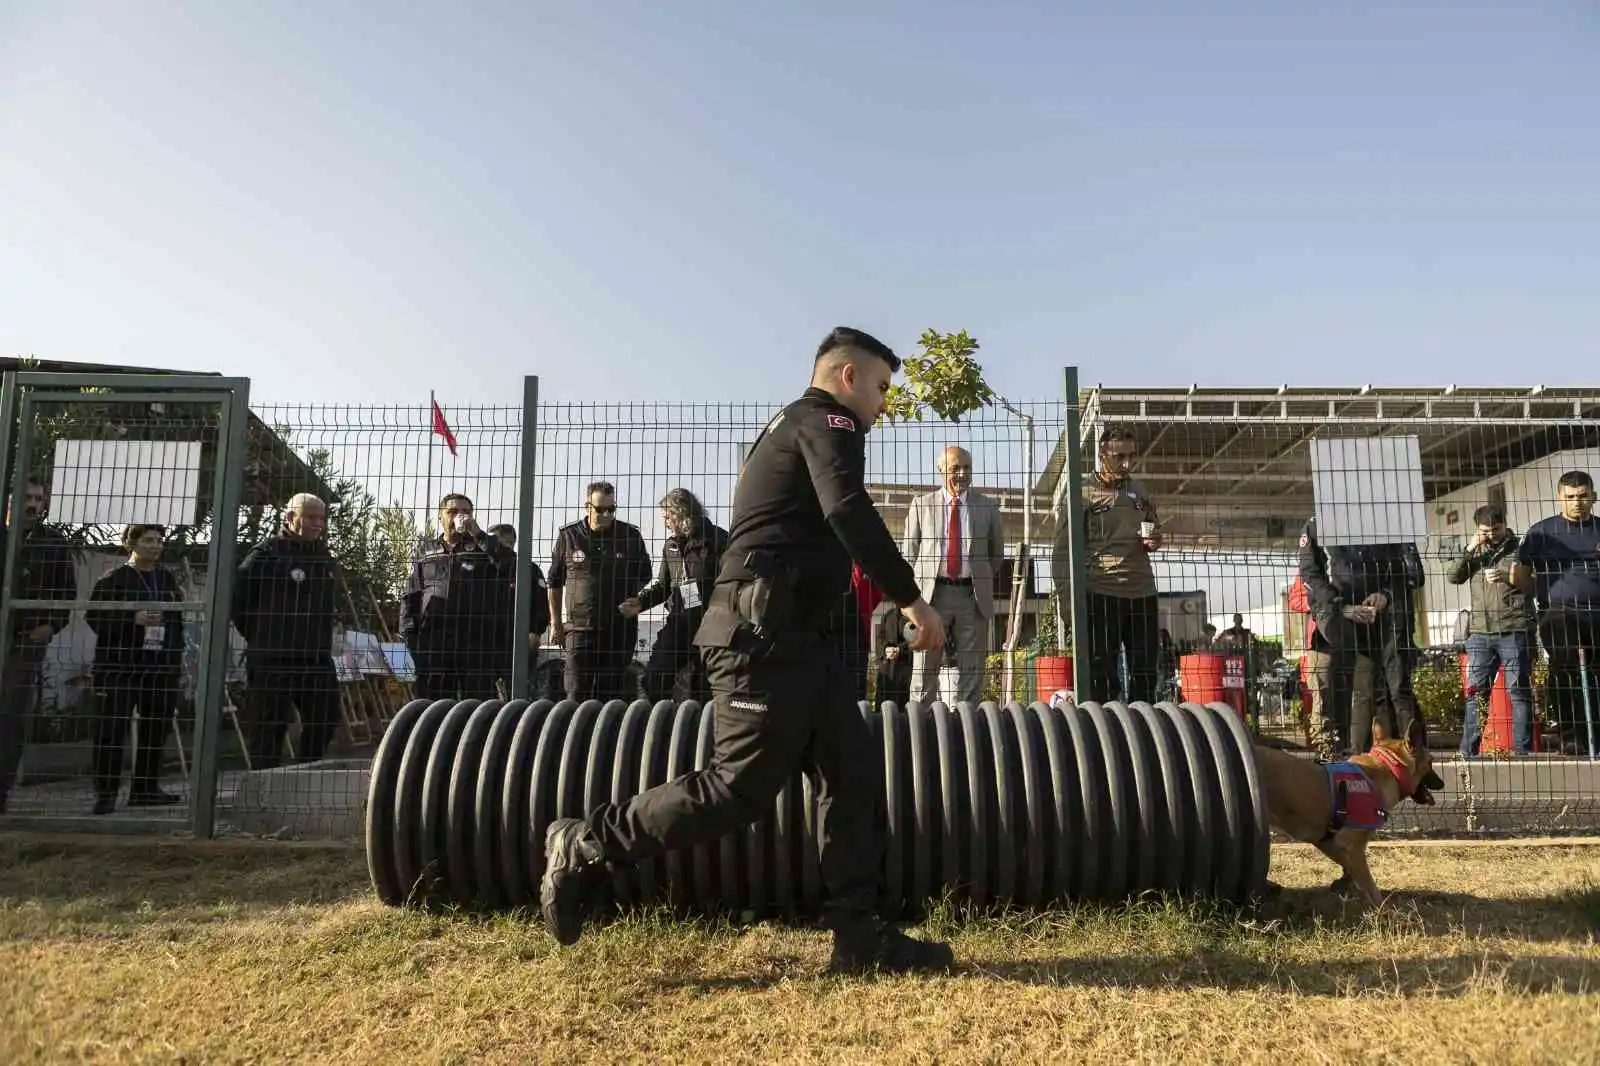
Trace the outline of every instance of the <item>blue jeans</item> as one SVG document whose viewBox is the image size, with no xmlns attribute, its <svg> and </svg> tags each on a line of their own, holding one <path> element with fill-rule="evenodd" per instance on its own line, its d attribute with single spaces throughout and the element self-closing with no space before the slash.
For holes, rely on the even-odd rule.
<svg viewBox="0 0 1600 1066">
<path fill-rule="evenodd" d="M 1532 743 L 1532 679 L 1533 654 L 1531 634 L 1525 631 L 1502 634 L 1474 634 L 1469 636 L 1466 645 L 1468 658 L 1467 677 L 1468 696 L 1460 750 L 1462 755 L 1477 755 L 1481 744 L 1482 724 L 1487 714 L 1488 699 L 1500 668 L 1504 668 L 1507 692 L 1512 706 L 1514 723 L 1513 752 L 1518 755 L 1529 754 Z"/>
</svg>

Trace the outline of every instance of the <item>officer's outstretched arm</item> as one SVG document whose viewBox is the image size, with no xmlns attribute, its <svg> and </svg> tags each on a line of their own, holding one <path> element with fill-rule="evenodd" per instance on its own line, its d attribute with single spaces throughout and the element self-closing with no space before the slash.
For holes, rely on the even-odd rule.
<svg viewBox="0 0 1600 1066">
<path fill-rule="evenodd" d="M 897 606 L 905 607 L 921 598 L 912 567 L 907 563 L 864 488 L 865 460 L 864 437 L 850 421 L 821 409 L 810 412 L 796 430 L 796 437 L 826 520 L 854 559 Z"/>
</svg>

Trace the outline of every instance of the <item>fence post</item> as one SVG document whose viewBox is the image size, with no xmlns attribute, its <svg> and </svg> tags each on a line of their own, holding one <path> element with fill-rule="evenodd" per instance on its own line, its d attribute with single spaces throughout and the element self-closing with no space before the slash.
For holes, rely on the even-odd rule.
<svg viewBox="0 0 1600 1066">
<path fill-rule="evenodd" d="M 5 477 L 14 461 L 20 462 L 13 447 L 13 430 L 18 414 L 16 373 L 7 370 L 0 378 L 0 481 L 4 486 L 6 498 L 11 501 L 11 514 L 20 514 L 20 506 L 26 499 L 16 494 L 13 479 Z M 21 537 L 6 537 L 6 550 L 0 560 L 0 648 L 9 648 L 14 628 L 9 607 L 14 570 L 13 560 L 19 551 Z"/>
<path fill-rule="evenodd" d="M 533 596 L 545 595 L 545 590 L 535 585 L 533 578 L 535 479 L 537 460 L 537 436 L 538 376 L 530 375 L 524 377 L 521 451 L 519 473 L 518 525 L 520 550 L 517 554 L 514 613 L 515 621 L 510 697 L 517 699 L 530 699 L 530 654 L 525 645 L 533 614 Z"/>
<path fill-rule="evenodd" d="M 1068 366 L 1063 370 L 1063 389 L 1065 405 L 1062 478 L 1067 482 L 1060 495 L 1060 509 L 1057 520 L 1066 519 L 1067 568 L 1070 576 L 1070 597 L 1069 614 L 1074 696 L 1079 703 L 1086 702 L 1091 694 L 1088 629 L 1087 580 L 1087 525 L 1082 500 L 1083 473 L 1081 459 L 1080 423 L 1081 419 L 1078 372 L 1077 367 Z M 1061 582 L 1057 575 L 1056 579 L 1058 590 Z M 1051 568 L 1055 572 L 1056 560 Z"/>
<path fill-rule="evenodd" d="M 212 539 L 206 589 L 206 621 L 202 636 L 202 654 L 196 686 L 194 752 L 191 795 L 192 833 L 201 839 L 214 836 L 218 757 L 223 705 L 227 698 L 227 676 L 231 658 L 231 599 L 237 568 L 238 512 L 241 500 L 249 417 L 249 379 L 233 379 L 228 400 L 220 412 L 212 497 Z"/>
</svg>

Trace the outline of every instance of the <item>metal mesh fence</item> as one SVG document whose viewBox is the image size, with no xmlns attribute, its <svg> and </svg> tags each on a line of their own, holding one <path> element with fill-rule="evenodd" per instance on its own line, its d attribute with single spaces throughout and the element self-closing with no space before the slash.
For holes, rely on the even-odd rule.
<svg viewBox="0 0 1600 1066">
<path fill-rule="evenodd" d="M 1366 750 L 1373 720 L 1395 733 L 1420 717 L 1449 786 L 1432 809 L 1403 805 L 1394 825 L 1549 830 L 1591 823 L 1600 792 L 1590 757 L 1598 690 L 1590 669 L 1600 553 L 1592 507 L 1600 398 L 1555 390 L 1087 390 L 1078 439 L 1068 443 L 1062 402 L 1002 402 L 961 420 L 880 424 L 868 438 L 869 492 L 952 634 L 937 654 L 910 654 L 894 610 L 862 574 L 839 603 L 835 632 L 864 700 L 1119 700 L 1228 702 L 1264 736 L 1333 757 Z M 371 752 L 392 714 L 410 698 L 509 697 L 520 657 L 535 698 L 705 698 L 691 639 L 707 584 L 703 551 L 726 527 L 743 457 L 779 404 L 543 403 L 536 408 L 530 522 L 519 519 L 524 416 L 520 406 L 450 407 L 368 407 L 306 404 L 256 408 L 239 464 L 238 571 L 231 574 L 227 700 L 216 713 L 218 830 L 352 834 L 359 825 Z M 4 754 L 12 767 L 7 815 L 87 815 L 118 785 L 104 821 L 185 817 L 192 794 L 197 705 L 218 421 L 206 404 L 123 405 L 39 403 L 25 461 L 41 480 L 43 519 L 8 595 L 17 641 L 6 657 Z M 106 499 L 137 494 L 153 515 L 167 496 L 193 504 L 156 534 L 154 571 Z M 1064 514 L 1075 498 L 1084 512 L 1084 613 L 1074 633 Z M 514 623 L 517 554 L 536 564 L 529 632 Z M 287 537 L 319 517 L 301 493 L 327 503 L 323 537 Z M 1082 485 L 1064 479 L 1069 445 L 1082 461 Z M 44 641 L 28 642 L 52 611 L 66 618 Z M 143 450 L 92 448 L 94 442 L 137 441 Z"/>
<path fill-rule="evenodd" d="M 1434 808 L 1402 805 L 1396 823 L 1427 826 L 1551 828 L 1592 823 L 1596 784 L 1591 776 L 1594 681 L 1588 672 L 1600 547 L 1590 509 L 1597 443 L 1596 396 L 1574 391 L 1440 390 L 1088 391 L 1082 447 L 1089 518 L 1089 641 L 1099 698 L 1116 689 L 1138 700 L 1179 690 L 1187 700 L 1230 702 L 1263 732 L 1336 757 L 1369 749 L 1374 721 L 1401 736 L 1413 716 L 1425 720 L 1435 757 L 1448 761 L 1447 790 Z M 1152 520 L 1155 538 L 1141 544 L 1138 522 Z M 1134 595 L 1157 595 L 1142 608 Z"/>
</svg>

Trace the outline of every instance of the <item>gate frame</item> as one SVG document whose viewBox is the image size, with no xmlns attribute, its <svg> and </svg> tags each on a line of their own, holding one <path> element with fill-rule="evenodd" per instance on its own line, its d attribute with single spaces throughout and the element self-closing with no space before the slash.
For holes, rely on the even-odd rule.
<svg viewBox="0 0 1600 1066">
<path fill-rule="evenodd" d="M 33 412 L 37 403 L 176 402 L 218 405 L 212 492 L 212 530 L 207 552 L 205 598 L 178 604 L 183 609 L 203 612 L 201 653 L 195 691 L 193 753 L 188 785 L 190 826 L 195 837 L 210 838 L 215 834 L 217 760 L 231 646 L 232 577 L 237 567 L 237 531 L 249 418 L 249 379 L 185 374 L 90 374 L 59 372 L 7 371 L 0 380 L 0 474 L 9 473 L 8 492 L 12 514 L 19 514 L 26 501 L 27 461 L 33 442 Z M 169 832 L 182 823 L 167 819 L 44 815 L 49 828 L 128 832 Z M 9 647 L 16 602 L 12 594 L 22 539 L 8 536 L 0 575 L 0 647 Z M 0 825 L 32 827 L 35 818 L 10 815 L 0 818 Z M 73 598 L 69 611 L 82 611 L 88 603 Z M 83 393 L 86 388 L 109 390 L 96 393 Z M 14 444 L 10 426 L 18 426 Z"/>
</svg>

